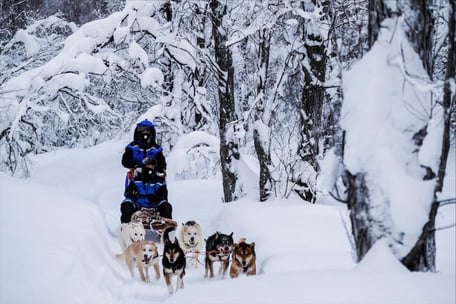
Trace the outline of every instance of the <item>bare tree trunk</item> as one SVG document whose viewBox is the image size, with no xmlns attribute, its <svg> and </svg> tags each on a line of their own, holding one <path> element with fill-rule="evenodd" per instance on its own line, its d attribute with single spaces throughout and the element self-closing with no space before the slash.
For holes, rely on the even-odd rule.
<svg viewBox="0 0 456 304">
<path fill-rule="evenodd" d="M 456 36 L 455 32 L 456 20 L 456 5 L 455 1 L 450 1 L 449 16 L 448 24 L 449 24 L 448 36 L 449 42 L 447 65 L 446 78 L 444 87 L 443 106 L 445 112 L 444 115 L 445 121 L 443 139 L 441 156 L 437 179 L 436 193 L 442 191 L 444 180 L 447 161 L 450 145 L 450 132 L 451 110 L 456 104 L 455 96 L 450 87 L 450 81 L 455 79 L 456 69 Z"/>
<path fill-rule="evenodd" d="M 447 161 L 450 145 L 450 119 L 451 108 L 455 103 L 455 97 L 450 88 L 450 80 L 455 78 L 456 63 L 455 28 L 456 20 L 455 16 L 456 12 L 456 6 L 455 1 L 450 1 L 448 37 L 448 50 L 447 69 L 446 73 L 443 99 L 444 121 L 444 129 L 443 134 L 439 168 L 434 196 L 436 198 L 438 193 L 442 191 L 443 187 Z M 436 271 L 435 262 L 436 245 L 435 242 L 435 218 L 437 214 L 438 203 L 433 202 L 429 215 L 429 220 L 425 225 L 418 240 L 412 249 L 401 261 L 411 270 L 416 271 Z M 425 40 L 429 39 L 428 34 L 424 33 Z M 423 56 L 427 59 L 428 54 L 422 52 Z M 427 45 L 427 42 L 422 42 L 418 45 Z M 430 68 L 432 65 L 432 60 L 427 64 Z"/>
<path fill-rule="evenodd" d="M 368 0 L 368 11 L 369 15 L 368 22 L 368 43 L 369 49 L 371 48 L 377 39 L 380 31 L 380 25 L 383 20 L 389 17 L 389 14 L 386 9 L 384 5 L 383 0 Z"/>
<path fill-rule="evenodd" d="M 405 19 L 408 28 L 406 32 L 409 41 L 419 55 L 426 70 L 431 78 L 432 80 L 433 72 L 433 63 L 434 59 L 433 52 L 433 45 L 435 21 L 432 12 L 433 0 L 409 0 L 407 1 L 400 1 L 398 5 Z"/>
<path fill-rule="evenodd" d="M 377 240 L 378 238 L 373 232 L 372 226 L 373 219 L 370 215 L 370 205 L 369 188 L 366 182 L 366 175 L 369 172 L 353 174 L 345 170 L 344 179 L 347 189 L 347 201 L 350 214 L 352 229 L 357 255 L 358 261 L 360 261 Z M 368 11 L 369 15 L 368 24 L 368 41 L 369 49 L 373 46 L 379 35 L 381 22 L 392 15 L 393 12 L 389 11 L 385 5 L 383 0 L 368 0 Z"/>
<path fill-rule="evenodd" d="M 300 121 L 301 128 L 300 133 L 300 143 L 298 149 L 298 154 L 301 159 L 312 167 L 315 172 L 321 171 L 317 160 L 320 153 L 320 145 L 324 134 L 322 122 L 322 114 L 323 104 L 330 101 L 326 97 L 326 90 L 324 86 L 326 78 L 327 58 L 325 40 L 320 33 L 313 30 L 315 26 L 314 22 L 320 22 L 315 20 L 303 22 L 304 43 L 306 56 L 303 60 L 307 61 L 302 66 L 302 72 L 304 76 L 304 85 L 301 92 Z M 298 177 L 295 184 L 305 190 L 295 190 L 304 200 L 314 203 L 316 198 L 315 194 L 314 183 Z M 322 1 L 324 9 L 329 10 L 329 3 Z M 316 1 L 312 2 L 316 6 Z"/>
<path fill-rule="evenodd" d="M 306 42 L 307 60 L 310 66 L 310 71 L 304 66 L 305 84 L 302 91 L 301 110 L 301 130 L 302 142 L 299 153 L 302 159 L 310 164 L 318 173 L 319 169 L 317 158 L 319 152 L 319 148 L 321 128 L 322 107 L 325 100 L 325 89 L 323 85 L 325 81 L 326 71 L 326 49 L 321 36 L 310 34 L 306 37 Z"/>
<path fill-rule="evenodd" d="M 420 57 L 431 79 L 433 72 L 433 38 L 434 22 L 431 9 L 432 1 L 424 0 L 411 0 L 398 3 L 398 12 L 388 11 L 382 0 L 369 0 L 369 43 L 371 47 L 378 36 L 381 21 L 395 14 L 403 14 L 406 26 L 405 31 L 409 41 Z M 347 174 L 346 178 L 348 186 L 350 214 L 358 258 L 362 258 L 375 241 L 377 237 L 368 231 L 373 223 L 365 223 L 370 220 L 365 200 L 368 199 L 368 190 L 364 178 Z M 421 234 L 417 241 L 408 254 L 402 258 L 402 263 L 411 270 L 420 271 L 435 271 L 435 254 L 436 250 L 435 239 L 435 219 L 437 212 L 438 204 L 434 202 L 431 206 L 427 223 L 423 226 Z M 454 78 L 455 73 L 454 28 L 455 23 L 454 14 L 454 1 L 451 2 L 449 25 L 449 45 L 447 71 L 443 105 L 445 113 L 445 124 L 442 142 L 441 158 L 435 194 L 442 190 L 444 176 L 449 147 L 449 130 L 451 98 L 453 98 L 450 91 L 448 80 Z"/>
<path fill-rule="evenodd" d="M 435 272 L 435 256 L 436 252 L 435 235 L 435 218 L 437 214 L 438 204 L 433 202 L 431 209 L 428 222 L 424 226 L 422 230 L 421 234 L 417 241 L 411 250 L 401 261 L 407 268 L 413 271 L 430 271 Z"/>
<path fill-rule="evenodd" d="M 223 182 L 224 198 L 224 202 L 230 202 L 239 198 L 236 195 L 236 190 L 237 174 L 234 167 L 234 161 L 239 159 L 238 145 L 235 141 L 233 134 L 235 133 L 235 124 L 232 123 L 236 120 L 234 96 L 234 69 L 232 65 L 232 57 L 231 52 L 226 44 L 227 40 L 226 31 L 223 27 L 222 22 L 223 17 L 226 12 L 226 5 L 222 5 L 218 0 L 211 0 L 209 5 L 211 9 L 212 32 L 214 41 L 215 55 L 215 59 L 218 66 L 218 75 L 216 75 L 218 83 L 219 107 L 219 111 L 220 119 L 219 123 L 220 141 L 220 156 Z"/>
<path fill-rule="evenodd" d="M 372 230 L 372 219 L 370 215 L 369 192 L 365 179 L 365 173 L 359 173 L 353 176 L 350 172 L 346 171 L 344 176 L 348 191 L 347 196 L 347 208 L 348 206 L 352 227 L 352 232 L 355 243 L 358 262 L 362 259 L 368 251 L 375 243 L 377 239 Z"/>
<path fill-rule="evenodd" d="M 270 122 L 270 118 L 269 108 L 267 104 L 267 88 L 269 59 L 271 32 L 267 29 L 265 29 L 259 33 L 259 47 L 259 78 L 257 81 L 257 99 L 255 113 L 254 140 L 254 145 L 260 166 L 259 187 L 260 201 L 266 201 L 270 195 L 271 189 L 271 172 L 270 174 L 271 159 L 269 147 L 270 142 L 269 133 L 266 139 L 260 128 L 269 128 Z"/>
</svg>

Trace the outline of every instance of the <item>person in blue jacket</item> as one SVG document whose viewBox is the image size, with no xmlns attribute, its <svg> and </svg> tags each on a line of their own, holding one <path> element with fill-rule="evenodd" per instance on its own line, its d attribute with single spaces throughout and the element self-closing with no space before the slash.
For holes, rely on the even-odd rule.
<svg viewBox="0 0 456 304">
<path fill-rule="evenodd" d="M 156 132 L 154 124 L 146 119 L 138 123 L 134 131 L 133 141 L 127 145 L 122 157 L 122 165 L 132 171 L 135 169 L 143 166 L 143 160 L 147 157 L 156 159 L 156 170 L 165 174 L 166 176 L 166 161 L 162 151 L 164 151 L 162 147 L 156 143 Z"/>
<path fill-rule="evenodd" d="M 144 159 L 144 166 L 135 170 L 135 174 L 125 190 L 124 194 L 125 198 L 121 205 L 121 223 L 127 223 L 131 221 L 131 217 L 133 213 L 144 208 L 155 208 L 161 216 L 172 220 L 172 206 L 167 199 L 167 190 L 165 176 L 156 170 L 157 163 L 155 159 L 149 157 Z"/>
<path fill-rule="evenodd" d="M 130 222 L 132 214 L 143 207 L 150 208 L 157 208 L 162 217 L 172 218 L 172 209 L 171 205 L 168 201 L 168 193 L 165 179 L 166 175 L 166 160 L 163 154 L 163 148 L 156 143 L 156 132 L 154 124 L 150 121 L 146 119 L 138 123 L 134 131 L 133 141 L 127 145 L 123 154 L 121 162 L 124 167 L 129 169 L 125 184 L 125 199 L 121 204 L 121 222 L 126 223 Z"/>
</svg>

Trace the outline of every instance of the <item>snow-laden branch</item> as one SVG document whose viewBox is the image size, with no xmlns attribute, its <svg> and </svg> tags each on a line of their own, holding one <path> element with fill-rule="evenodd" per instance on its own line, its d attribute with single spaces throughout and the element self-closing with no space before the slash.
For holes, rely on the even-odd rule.
<svg viewBox="0 0 456 304">
<path fill-rule="evenodd" d="M 282 7 L 272 10 L 264 7 L 256 13 L 255 19 L 251 21 L 249 27 L 243 28 L 235 25 L 230 37 L 226 43 L 226 46 L 232 46 L 251 36 L 256 35 L 259 31 L 270 30 L 278 24 L 283 16 L 289 13 L 307 20 L 319 20 L 322 16 L 322 12 L 317 5 L 312 12 L 307 12 L 292 2 L 284 2 Z"/>
<path fill-rule="evenodd" d="M 219 154 L 220 142 L 219 138 L 206 132 L 198 131 L 193 132 L 180 136 L 178 140 L 167 158 L 168 160 L 168 175 L 170 179 L 197 176 L 205 178 L 216 173 L 212 172 L 219 160 Z"/>
</svg>

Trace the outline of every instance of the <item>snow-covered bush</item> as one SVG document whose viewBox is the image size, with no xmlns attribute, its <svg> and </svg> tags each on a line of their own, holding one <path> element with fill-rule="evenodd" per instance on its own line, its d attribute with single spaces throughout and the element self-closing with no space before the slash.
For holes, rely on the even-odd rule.
<svg viewBox="0 0 456 304">
<path fill-rule="evenodd" d="M 48 18 L 18 32 L 5 53 L 11 59 L 3 61 L 9 70 L 0 86 L 0 153 L 1 157 L 0 170 L 23 176 L 27 174 L 27 153 L 38 153 L 62 147 L 89 146 L 124 133 L 139 116 L 155 105 L 161 105 L 161 111 L 155 118 L 158 129 L 168 135 L 161 144 L 170 147 L 180 133 L 199 128 L 194 113 L 200 113 L 206 121 L 215 121 L 205 100 L 204 90 L 194 83 L 195 51 L 185 38 L 176 33 L 161 13 L 162 3 L 158 1 L 150 2 L 132 1 L 127 3 L 125 9 L 109 16 L 83 25 L 78 29 L 55 17 Z M 62 43 L 54 32 L 75 31 Z M 10 68 L 19 61 L 23 63 L 24 68 Z M 48 51 L 40 48 L 45 44 L 52 45 Z M 34 59 L 42 52 L 46 55 L 38 61 Z M 49 35 L 43 38 L 44 33 Z"/>
</svg>

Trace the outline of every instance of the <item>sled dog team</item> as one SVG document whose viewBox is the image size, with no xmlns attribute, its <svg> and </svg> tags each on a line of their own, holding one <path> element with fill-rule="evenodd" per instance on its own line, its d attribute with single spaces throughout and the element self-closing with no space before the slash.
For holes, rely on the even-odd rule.
<svg viewBox="0 0 456 304">
<path fill-rule="evenodd" d="M 116 255 L 117 260 L 125 262 L 133 278 L 136 267 L 143 282 L 150 282 L 148 271 L 150 267 L 154 268 L 156 281 L 160 279 L 159 261 L 161 257 L 162 271 L 169 293 L 173 293 L 172 277 L 177 276 L 177 285 L 175 291 L 185 286 L 183 280 L 188 260 L 192 267 L 197 268 L 200 255 L 205 255 L 205 278 L 214 278 L 214 263 L 220 263 L 218 275 L 225 277 L 231 260 L 231 265 L 229 273 L 231 278 L 237 278 L 240 274 L 251 275 L 256 275 L 256 265 L 255 242 L 247 243 L 245 238 L 240 238 L 236 244 L 233 240 L 233 234 L 224 234 L 218 231 L 211 235 L 207 239 L 203 239 L 202 229 L 196 221 L 188 221 L 182 224 L 176 237 L 176 226 L 168 226 L 163 229 L 161 241 L 163 248 L 162 254 L 160 255 L 158 246 L 153 241 L 145 240 L 146 232 L 142 223 L 138 221 L 133 221 L 129 223 L 121 223 L 119 230 L 119 240 L 123 253 Z M 205 241 L 205 251 L 202 251 L 203 243 Z"/>
</svg>

